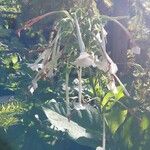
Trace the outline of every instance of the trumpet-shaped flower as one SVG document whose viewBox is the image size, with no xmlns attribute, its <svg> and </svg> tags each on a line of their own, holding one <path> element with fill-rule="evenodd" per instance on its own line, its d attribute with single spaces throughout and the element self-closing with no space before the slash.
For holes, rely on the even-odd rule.
<svg viewBox="0 0 150 150">
<path fill-rule="evenodd" d="M 89 53 L 85 52 L 81 52 L 79 57 L 76 59 L 75 64 L 76 66 L 81 67 L 87 67 L 91 66 L 95 67 L 96 66 L 94 62 L 94 58 L 93 54 L 90 55 Z"/>
</svg>

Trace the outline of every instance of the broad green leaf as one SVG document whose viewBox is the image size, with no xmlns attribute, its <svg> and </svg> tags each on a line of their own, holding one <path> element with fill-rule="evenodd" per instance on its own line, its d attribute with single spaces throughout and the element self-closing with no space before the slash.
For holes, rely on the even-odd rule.
<svg viewBox="0 0 150 150">
<path fill-rule="evenodd" d="M 92 128 L 91 130 L 87 130 L 87 129 L 81 126 L 75 122 L 70 120 L 70 121 L 65 117 L 57 113 L 56 112 L 46 108 L 43 108 L 44 111 L 48 119 L 53 126 L 55 128 L 59 131 L 61 131 L 67 133 L 68 135 L 71 139 L 76 141 L 80 143 L 81 144 L 85 145 L 88 144 L 90 146 L 94 147 L 98 145 L 98 141 L 100 137 L 100 133 L 95 131 L 92 131 Z M 91 141 L 91 143 L 87 143 L 90 141 Z M 84 142 L 86 143 L 83 143 Z"/>
<path fill-rule="evenodd" d="M 83 145 L 88 145 L 95 148 L 99 143 L 100 138 L 101 140 L 101 136 L 100 125 L 101 123 L 99 114 L 96 109 L 92 108 L 87 108 L 87 110 L 74 110 L 74 112 L 72 112 L 70 120 L 66 117 L 66 113 L 67 113 L 65 106 L 60 103 L 52 102 L 50 102 L 43 107 L 43 109 L 49 121 L 52 125 L 57 131 L 61 131 L 67 133 L 68 137 L 73 140 Z M 53 109 L 54 106 L 55 108 L 57 104 L 58 107 L 56 108 L 60 110 L 57 110 Z M 63 109 L 59 107 L 64 107 Z M 65 114 L 64 112 L 65 110 Z"/>
<path fill-rule="evenodd" d="M 113 134 L 115 134 L 118 129 L 122 124 L 125 120 L 127 116 L 127 112 L 129 111 L 126 110 L 112 109 L 111 112 L 109 112 L 106 116 L 107 121 L 109 129 L 110 129 Z"/>
<path fill-rule="evenodd" d="M 66 130 L 70 137 L 72 137 L 76 140 L 81 137 L 91 138 L 91 135 L 90 134 L 86 132 L 86 129 L 80 126 L 76 123 L 73 121 L 69 121 L 68 118 L 65 117 L 57 113 L 56 112 L 49 109 L 43 108 L 45 113 L 52 125 L 56 127 L 59 131 L 66 132 Z"/>
<path fill-rule="evenodd" d="M 124 95 L 123 90 L 121 86 L 118 86 L 117 88 L 118 92 L 119 93 L 115 94 L 112 92 L 108 92 L 103 99 L 101 105 L 102 109 L 105 105 L 106 109 L 108 109 L 108 110 L 112 108 L 112 107 L 116 102 L 117 101 L 124 97 Z"/>
<path fill-rule="evenodd" d="M 131 148 L 133 145 L 132 140 L 132 136 L 131 138 L 132 134 L 131 132 L 133 121 L 133 117 L 129 117 L 125 122 L 123 126 L 123 130 L 122 130 L 124 141 L 128 146 L 128 148 Z"/>
<path fill-rule="evenodd" d="M 150 120 L 145 114 L 142 118 L 141 122 L 140 123 L 141 130 L 143 131 L 147 129 L 148 129 L 148 128 L 150 124 Z"/>
</svg>

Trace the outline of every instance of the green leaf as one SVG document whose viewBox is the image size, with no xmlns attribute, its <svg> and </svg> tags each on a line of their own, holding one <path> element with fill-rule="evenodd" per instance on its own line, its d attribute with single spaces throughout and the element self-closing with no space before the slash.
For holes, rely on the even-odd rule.
<svg viewBox="0 0 150 150">
<path fill-rule="evenodd" d="M 105 96 L 102 101 L 102 105 L 101 103 L 102 108 L 106 105 L 111 98 L 115 96 L 114 95 L 112 92 L 108 92 Z"/>
<path fill-rule="evenodd" d="M 87 145 L 96 148 L 94 147 L 98 146 L 100 138 L 101 138 L 100 125 L 101 123 L 99 114 L 95 108 L 87 108 L 87 110 L 75 110 L 71 115 L 71 120 L 69 120 L 66 116 L 67 112 L 65 107 L 67 106 L 65 105 L 60 104 L 62 103 L 50 102 L 43 107 L 43 109 L 49 121 L 52 125 L 54 128 L 52 129 L 59 131 L 67 133 L 68 138 L 69 138 L 83 145 Z M 54 106 L 55 108 L 57 104 L 58 107 L 56 108 L 60 111 L 53 109 Z M 59 105 L 62 107 L 64 107 L 64 109 L 60 109 Z M 64 115 L 64 110 L 66 111 Z"/>
<path fill-rule="evenodd" d="M 118 100 L 119 100 L 125 96 L 123 90 L 121 86 L 118 86 L 117 88 L 118 92 L 119 93 L 115 94 L 115 99 Z"/>
<path fill-rule="evenodd" d="M 131 130 L 133 122 L 133 117 L 132 116 L 128 118 L 125 122 L 123 126 L 123 130 L 122 130 L 124 142 L 127 144 L 128 148 L 131 148 L 133 146 L 132 139 L 132 135 Z"/>
<path fill-rule="evenodd" d="M 101 105 L 102 108 L 106 107 L 107 110 L 111 109 L 115 103 L 119 100 L 124 97 L 124 95 L 123 90 L 121 86 L 118 86 L 117 88 L 118 92 L 119 93 L 115 94 L 112 92 L 108 92 L 103 99 Z"/>
<path fill-rule="evenodd" d="M 16 70 L 20 69 L 20 64 L 19 63 L 15 63 L 13 66 L 14 69 Z"/>
<path fill-rule="evenodd" d="M 15 64 L 18 62 L 18 56 L 15 54 L 11 56 L 12 63 Z"/>
<path fill-rule="evenodd" d="M 142 118 L 141 122 L 140 123 L 141 130 L 143 131 L 147 129 L 148 129 L 148 128 L 150 124 L 150 118 L 148 118 L 145 114 Z"/>
<path fill-rule="evenodd" d="M 112 109 L 111 112 L 109 112 L 106 116 L 107 121 L 109 129 L 110 129 L 113 134 L 115 134 L 118 129 L 122 124 L 125 120 L 127 116 L 127 112 L 129 111 L 126 110 Z"/>
</svg>

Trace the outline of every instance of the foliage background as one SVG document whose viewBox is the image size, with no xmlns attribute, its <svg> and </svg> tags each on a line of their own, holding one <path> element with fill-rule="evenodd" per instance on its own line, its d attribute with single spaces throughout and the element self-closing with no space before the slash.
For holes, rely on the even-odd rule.
<svg viewBox="0 0 150 150">
<path fill-rule="evenodd" d="M 48 17 L 36 24 L 28 30 L 21 32 L 21 37 L 17 37 L 16 30 L 21 27 L 24 22 L 32 18 L 54 10 L 69 9 L 79 2 L 62 0 L 64 1 L 34 0 L 30 1 L 26 0 L 21 1 L 15 0 L 1 0 L 0 5 L 0 59 L 0 126 L 0 149 L 5 150 L 30 150 L 51 149 L 58 150 L 64 148 L 64 150 L 75 149 L 89 150 L 94 149 L 91 145 L 84 141 L 74 141 L 64 133 L 52 130 L 41 107 L 44 106 L 54 110 L 57 112 L 62 113 L 62 111 L 58 105 L 62 102 L 64 102 L 65 93 L 62 88 L 62 84 L 64 83 L 66 70 L 62 67 L 51 79 L 39 81 L 39 86 L 32 97 L 28 89 L 28 88 L 35 74 L 31 69 L 27 67 L 27 64 L 33 62 L 37 58 L 38 52 L 43 50 L 48 43 L 51 30 L 56 17 Z M 149 16 L 150 12 L 149 1 L 141 0 L 137 1 L 135 0 L 130 3 L 130 15 L 128 23 L 128 28 L 132 34 L 138 45 L 141 49 L 141 54 L 139 55 L 133 53 L 133 49 L 129 47 L 128 54 L 128 67 L 127 74 L 122 77 L 125 81 L 132 97 L 128 98 L 121 98 L 121 105 L 117 102 L 109 111 L 108 122 L 106 130 L 107 136 L 107 141 L 106 148 L 112 150 L 136 150 L 148 150 L 150 145 L 150 137 L 149 133 L 150 129 L 150 106 L 149 102 L 150 84 L 150 61 L 149 34 L 150 27 Z M 86 90 L 84 92 L 87 97 L 91 97 L 96 93 L 104 102 L 111 98 L 115 99 L 104 85 L 105 81 L 101 75 L 101 73 L 97 75 L 101 77 L 99 85 L 94 82 L 97 74 L 91 70 L 90 73 L 91 78 L 85 73 L 84 77 Z M 83 111 L 79 111 L 74 120 L 87 128 L 90 121 L 89 116 Z M 102 134 L 102 120 L 96 115 L 99 119 L 91 121 L 94 128 Z M 73 82 L 77 75 L 73 68 L 70 74 L 70 83 L 71 89 L 74 89 L 76 85 Z M 110 1 L 105 1 L 105 3 L 110 10 L 114 3 Z M 123 110 L 128 110 L 128 114 L 124 116 Z M 78 94 L 72 90 L 73 96 Z M 83 118 L 79 119 L 81 113 L 83 113 Z M 90 86 L 85 82 L 90 82 Z M 53 103 L 54 99 L 57 103 Z M 86 30 L 85 25 L 83 29 Z M 53 104 L 47 105 L 52 102 Z M 80 121 L 84 118 L 83 122 Z M 37 114 L 39 118 L 37 119 Z"/>
</svg>

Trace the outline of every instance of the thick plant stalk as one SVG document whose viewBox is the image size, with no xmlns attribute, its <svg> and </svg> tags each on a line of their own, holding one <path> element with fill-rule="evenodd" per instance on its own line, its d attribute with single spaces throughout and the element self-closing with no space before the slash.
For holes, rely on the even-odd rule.
<svg viewBox="0 0 150 150">
<path fill-rule="evenodd" d="M 82 105 L 82 77 L 81 79 L 82 75 L 82 67 L 79 67 L 78 75 L 79 83 L 79 105 Z"/>
<path fill-rule="evenodd" d="M 103 113 L 103 144 L 102 142 L 103 150 L 107 149 L 106 148 L 106 130 L 105 121 L 105 117 Z"/>
<path fill-rule="evenodd" d="M 69 80 L 69 74 L 68 65 L 67 65 L 66 78 L 65 88 L 66 92 L 66 98 L 67 112 L 67 116 L 70 115 L 69 106 L 69 86 L 68 88 Z"/>
</svg>

